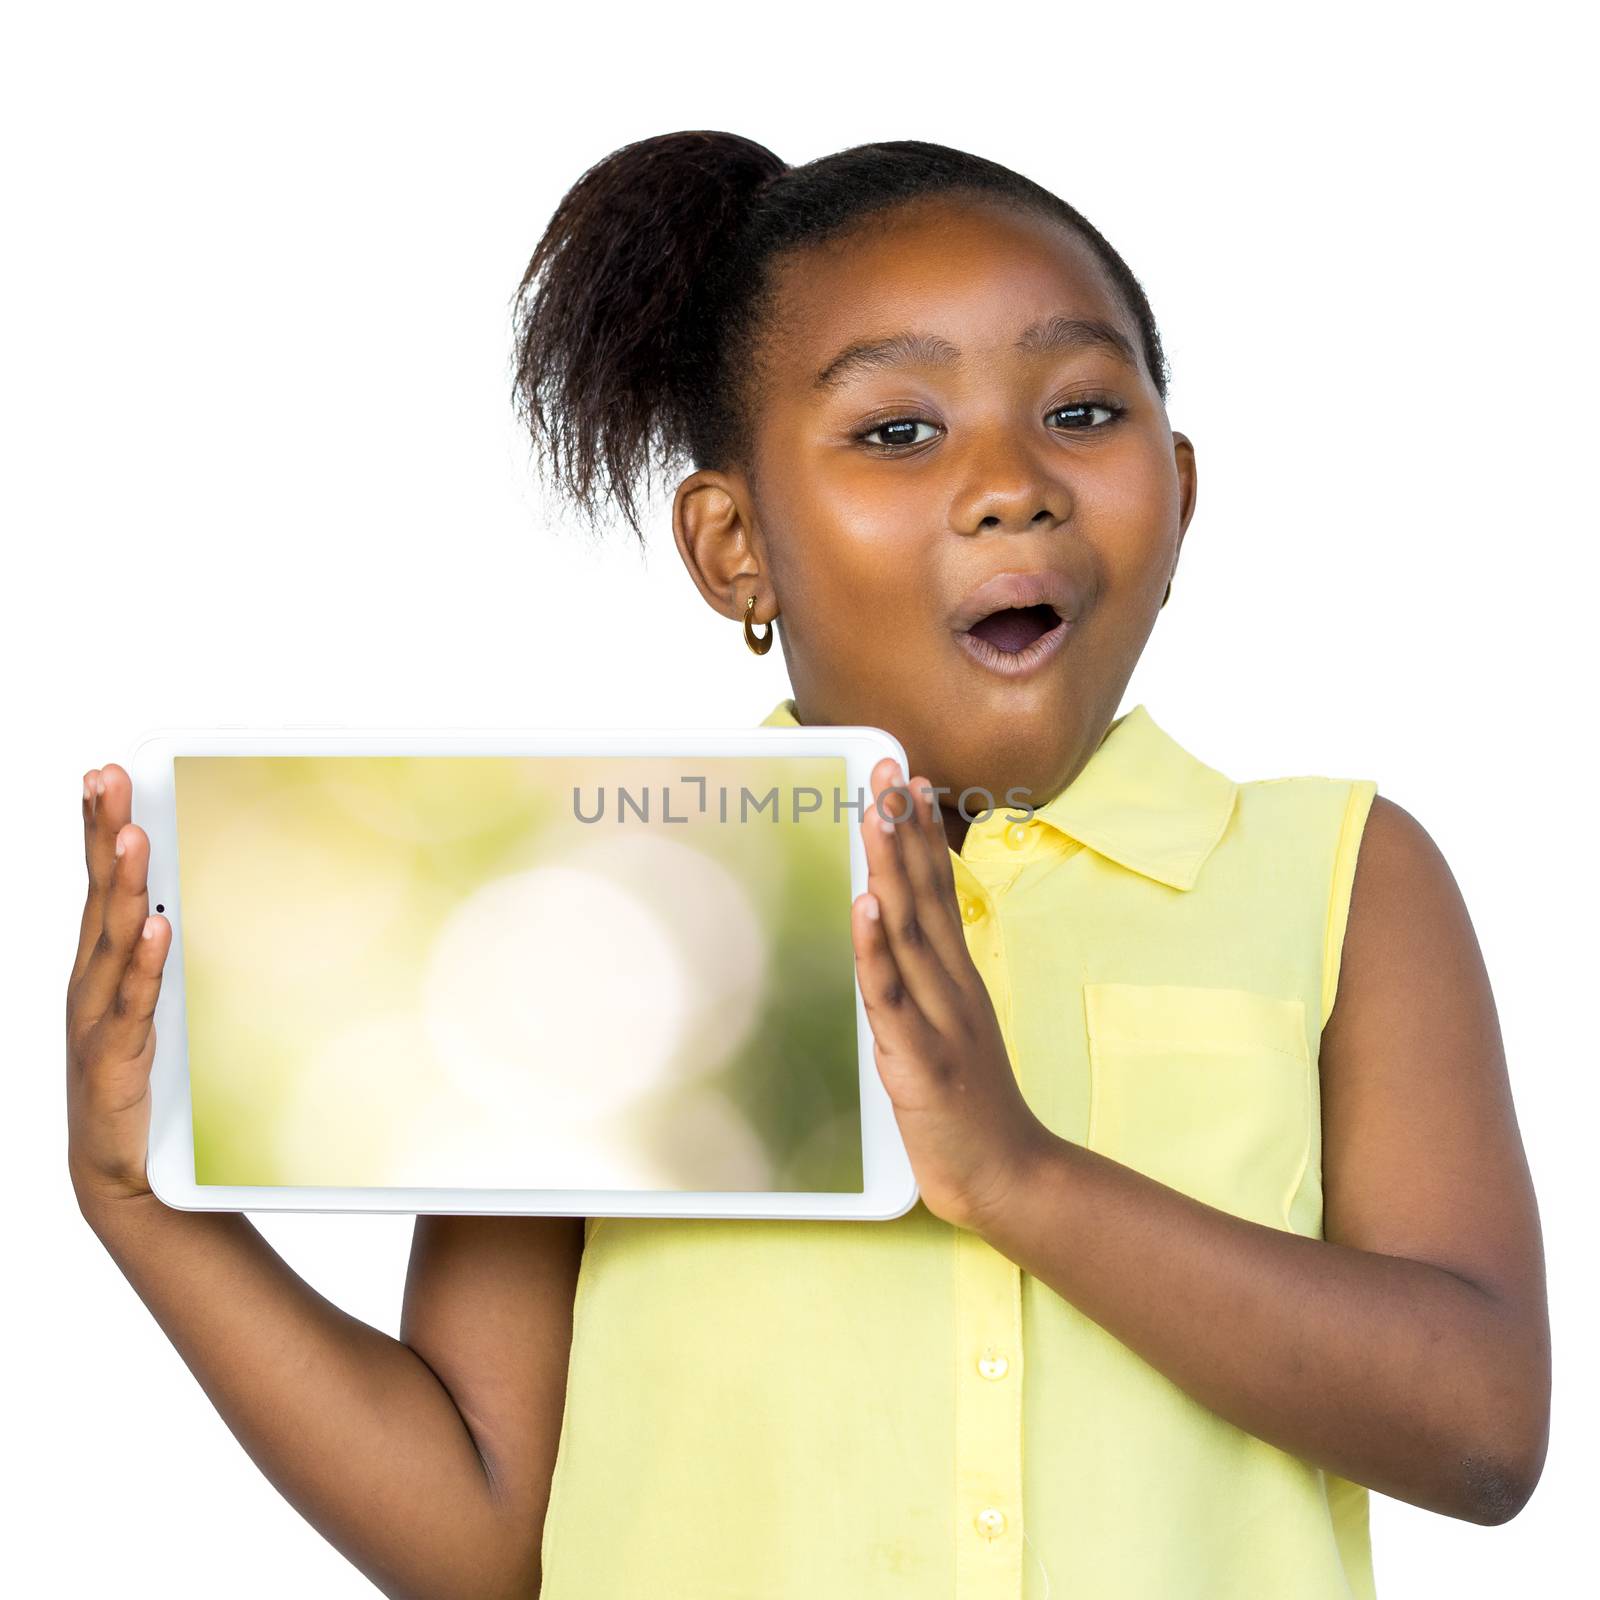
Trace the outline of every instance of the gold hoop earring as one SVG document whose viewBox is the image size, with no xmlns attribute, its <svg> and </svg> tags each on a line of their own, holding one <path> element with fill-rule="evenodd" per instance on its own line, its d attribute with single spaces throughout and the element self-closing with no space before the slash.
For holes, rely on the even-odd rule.
<svg viewBox="0 0 1600 1600">
<path fill-rule="evenodd" d="M 770 650 L 773 640 L 774 623 L 770 621 L 765 624 L 766 633 L 759 636 L 754 632 L 752 624 L 752 613 L 757 599 L 753 595 L 747 600 L 743 624 L 745 641 L 749 649 L 757 655 L 764 655 Z"/>
<path fill-rule="evenodd" d="M 1170 598 L 1172 586 L 1172 581 L 1170 577 L 1161 604 L 1161 608 L 1164 608 Z"/>
</svg>

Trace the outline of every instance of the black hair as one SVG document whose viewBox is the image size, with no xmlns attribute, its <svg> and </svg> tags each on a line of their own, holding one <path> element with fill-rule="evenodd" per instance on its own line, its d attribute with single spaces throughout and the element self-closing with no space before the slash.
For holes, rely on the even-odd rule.
<svg viewBox="0 0 1600 1600">
<path fill-rule="evenodd" d="M 1158 330 L 1144 290 L 1117 252 L 1081 214 L 1043 187 L 997 163 L 947 146 L 911 140 L 864 144 L 792 168 L 755 141 L 722 131 L 681 131 L 626 144 L 589 168 L 563 197 L 535 249 L 514 298 L 515 358 L 514 403 L 551 478 L 594 526 L 610 498 L 642 540 L 635 487 L 687 457 L 695 470 L 750 465 L 754 371 L 772 301 L 776 258 L 839 236 L 909 200 L 946 193 L 996 196 L 1069 225 L 1087 243 L 1138 323 L 1143 359 L 1164 401 L 1169 376 Z"/>
</svg>

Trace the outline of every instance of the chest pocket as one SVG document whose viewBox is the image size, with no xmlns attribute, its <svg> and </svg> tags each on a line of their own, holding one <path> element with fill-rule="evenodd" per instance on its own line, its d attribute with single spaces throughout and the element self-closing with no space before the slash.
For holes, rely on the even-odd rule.
<svg viewBox="0 0 1600 1600">
<path fill-rule="evenodd" d="M 1218 1209 L 1267 1225 L 1288 1229 L 1290 1206 L 1304 1176 L 1309 1158 L 1314 1106 L 1303 1001 L 1244 989 L 1092 982 L 1083 986 L 1091 1081 L 1087 1146 Z"/>
</svg>

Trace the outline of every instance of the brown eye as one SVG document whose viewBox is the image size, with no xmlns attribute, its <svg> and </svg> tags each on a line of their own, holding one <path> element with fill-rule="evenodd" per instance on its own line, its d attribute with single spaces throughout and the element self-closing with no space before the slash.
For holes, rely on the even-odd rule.
<svg viewBox="0 0 1600 1600">
<path fill-rule="evenodd" d="M 1101 427 L 1114 420 L 1122 414 L 1122 408 L 1103 403 L 1086 401 L 1056 408 L 1049 416 L 1068 419 L 1063 425 L 1071 429 L 1085 429 Z"/>
<path fill-rule="evenodd" d="M 924 428 L 930 429 L 929 438 L 937 430 L 930 424 L 918 419 L 895 419 L 875 425 L 861 434 L 859 438 L 880 448 L 899 448 L 927 442 L 926 437 L 920 438 L 915 436 L 915 429 Z M 880 439 L 876 435 L 886 436 Z"/>
</svg>

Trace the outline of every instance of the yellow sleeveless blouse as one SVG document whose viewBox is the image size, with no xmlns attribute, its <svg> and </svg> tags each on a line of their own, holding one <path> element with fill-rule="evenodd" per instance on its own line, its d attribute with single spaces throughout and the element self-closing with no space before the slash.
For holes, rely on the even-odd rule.
<svg viewBox="0 0 1600 1600">
<path fill-rule="evenodd" d="M 891 1222 L 591 1218 L 576 1292 L 566 1405 L 543 1537 L 543 1600 L 1370 1600 L 1374 1593 L 1366 1491 L 1223 1421 L 1045 1285 L 971 1233 L 936 1219 L 920 1201 Z M 952 864 L 973 958 L 990 991 L 1028 1103 L 1050 1129 L 1214 1206 L 1274 1228 L 1322 1237 L 1319 1039 L 1332 1006 L 1358 845 L 1376 784 L 1314 776 L 1236 783 L 1183 750 L 1139 704 L 1116 720 L 1075 781 L 1020 825 L 999 810 L 973 823 Z M 798 725 L 787 699 L 762 724 Z"/>
</svg>

